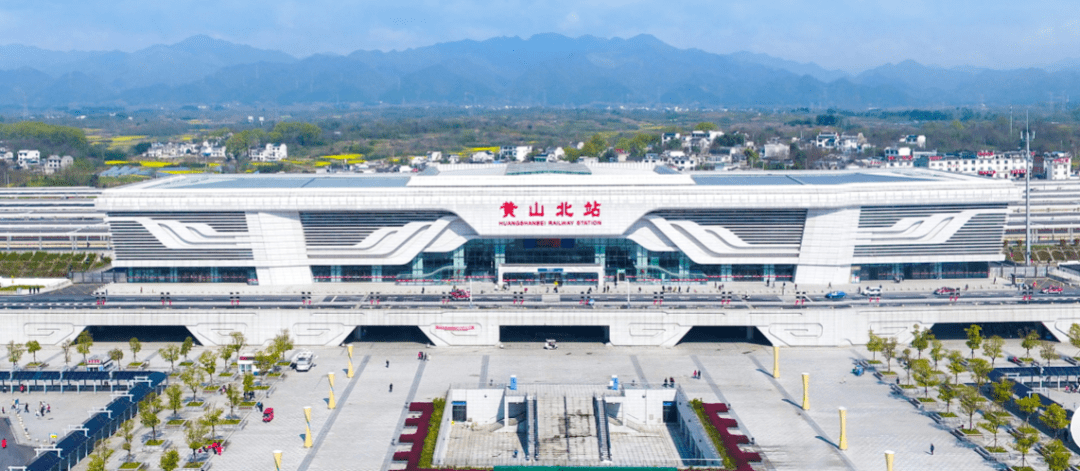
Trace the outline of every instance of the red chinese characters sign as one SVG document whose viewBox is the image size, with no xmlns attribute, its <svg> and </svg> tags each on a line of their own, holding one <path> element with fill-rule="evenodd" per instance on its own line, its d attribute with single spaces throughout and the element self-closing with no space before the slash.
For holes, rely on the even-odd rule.
<svg viewBox="0 0 1080 471">
<path fill-rule="evenodd" d="M 506 226 L 596 226 L 602 224 L 601 215 L 602 204 L 596 200 L 582 202 L 560 201 L 554 205 L 553 211 L 548 212 L 544 204 L 535 201 L 527 204 L 527 216 L 525 211 L 518 212 L 519 206 L 516 202 L 510 201 L 503 202 L 499 207 L 501 214 L 499 225 Z M 550 217 L 545 216 L 552 213 Z"/>
</svg>

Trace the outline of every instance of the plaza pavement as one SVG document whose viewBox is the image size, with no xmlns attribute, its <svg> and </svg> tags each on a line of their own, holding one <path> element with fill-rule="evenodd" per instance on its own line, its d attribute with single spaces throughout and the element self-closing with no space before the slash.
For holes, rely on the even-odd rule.
<svg viewBox="0 0 1080 471">
<path fill-rule="evenodd" d="M 505 348 L 485 347 L 426 348 L 418 343 L 354 343 L 355 377 L 345 378 L 346 356 L 345 348 L 316 348 L 316 366 L 308 373 L 289 372 L 262 401 L 277 412 L 273 423 L 262 423 L 257 413 L 251 413 L 243 431 L 227 432 L 229 444 L 223 455 L 209 457 L 214 471 L 273 469 L 273 450 L 283 451 L 282 471 L 399 469 L 402 465 L 390 462 L 393 451 L 407 449 L 395 441 L 402 430 L 408 401 L 428 401 L 444 395 L 451 384 L 505 383 L 513 373 L 521 383 L 603 384 L 615 373 L 621 381 L 657 384 L 673 376 L 688 395 L 709 402 L 728 402 L 744 433 L 753 439 L 766 460 L 761 469 L 874 470 L 884 468 L 884 450 L 896 451 L 896 470 L 927 469 L 973 470 L 993 468 L 907 402 L 891 396 L 889 387 L 869 375 L 854 377 L 850 372 L 853 359 L 869 357 L 864 348 L 783 348 L 780 379 L 772 379 L 772 347 L 746 343 L 686 343 L 673 348 L 610 347 L 597 343 L 562 342 L 558 350 L 544 351 L 539 343 L 506 343 Z M 108 393 L 25 394 L 34 406 L 40 397 L 53 405 L 52 421 L 25 420 L 36 439 L 86 419 L 88 409 L 108 402 Z M 849 450 L 838 451 L 838 406 L 848 407 Z M 303 406 L 312 406 L 313 449 L 303 448 Z M 810 372 L 811 410 L 801 410 L 801 372 Z M 149 358 L 154 367 L 167 368 L 168 364 L 152 353 L 165 344 L 146 343 L 139 359 Z M 326 408 L 328 385 L 326 372 L 336 372 L 336 410 Z M 164 432 L 185 457 L 189 456 L 178 429 Z M 138 450 L 136 459 L 156 466 L 160 453 Z M 55 364 L 59 353 L 48 348 L 38 354 Z M 1022 353 L 1017 341 L 1008 341 L 1006 351 Z M 93 350 L 105 351 L 121 344 L 99 343 Z M 415 360 L 420 349 L 430 354 L 428 363 Z M 948 347 L 963 350 L 963 341 L 949 340 Z M 694 368 L 703 371 L 702 380 L 690 379 Z M 227 408 L 223 397 L 209 399 Z M 111 461 L 117 464 L 124 453 L 120 450 Z M 928 452 L 931 442 L 937 449 L 932 457 Z M 184 412 L 187 418 L 197 418 L 196 412 Z M 140 427 L 137 436 L 148 433 Z M 200 346 L 190 356 L 198 356 Z"/>
</svg>

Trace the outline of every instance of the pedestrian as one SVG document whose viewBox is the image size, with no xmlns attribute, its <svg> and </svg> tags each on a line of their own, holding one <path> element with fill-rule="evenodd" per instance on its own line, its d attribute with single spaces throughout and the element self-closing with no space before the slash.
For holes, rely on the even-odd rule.
<svg viewBox="0 0 1080 471">
<path fill-rule="evenodd" d="M 389 362 L 390 364 L 389 360 L 386 360 L 386 368 L 390 367 L 389 366 Z"/>
<path fill-rule="evenodd" d="M 393 385 L 391 382 L 389 385 L 389 390 L 388 392 L 392 393 L 393 389 Z"/>
<path fill-rule="evenodd" d="M 933 444 L 931 442 L 930 449 L 930 454 L 933 455 L 934 455 L 935 448 Z"/>
<path fill-rule="evenodd" d="M 27 413 L 29 413 L 29 403 L 25 403 L 24 405 L 25 407 L 24 411 Z"/>
<path fill-rule="evenodd" d="M 418 357 L 417 355 L 418 360 L 422 360 L 423 356 L 422 358 L 423 352 L 421 351 L 419 352 L 418 353 Z"/>
<path fill-rule="evenodd" d="M 2 438 L 4 439 L 0 440 L 0 448 L 5 449 L 6 449 L 7 445 L 7 441 L 6 438 Z"/>
<path fill-rule="evenodd" d="M 47 413 L 51 413 L 51 404 L 47 404 L 46 407 L 46 411 Z"/>
<path fill-rule="evenodd" d="M 664 380 L 664 387 L 668 387 L 668 380 L 666 377 Z"/>
</svg>

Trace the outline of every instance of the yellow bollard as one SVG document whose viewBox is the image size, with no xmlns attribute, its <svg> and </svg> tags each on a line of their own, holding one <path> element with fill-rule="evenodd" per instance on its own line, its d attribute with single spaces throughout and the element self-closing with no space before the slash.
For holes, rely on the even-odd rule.
<svg viewBox="0 0 1080 471">
<path fill-rule="evenodd" d="M 281 469 L 282 450 L 274 450 L 273 453 L 276 469 L 278 471 L 282 470 Z"/>
<path fill-rule="evenodd" d="M 890 450 L 885 450 L 886 470 L 889 471 L 893 471 L 894 457 L 894 452 Z"/>
<path fill-rule="evenodd" d="M 348 359 L 347 378 L 351 378 L 354 376 L 354 372 L 352 360 L 353 356 L 353 345 L 349 344 L 347 347 L 348 355 Z"/>
<path fill-rule="evenodd" d="M 328 409 L 336 409 L 336 403 L 334 395 L 334 373 L 328 373 L 328 379 L 330 388 L 329 393 L 328 405 Z"/>
<path fill-rule="evenodd" d="M 810 410 L 809 395 L 809 390 L 808 392 L 809 384 L 809 373 L 802 373 L 803 391 L 803 395 L 802 410 Z"/>
<path fill-rule="evenodd" d="M 774 356 L 773 375 L 774 379 L 779 379 L 780 375 L 780 367 L 779 360 L 780 350 L 779 346 L 774 346 L 773 349 Z"/>
<path fill-rule="evenodd" d="M 311 435 L 310 423 L 311 419 L 311 406 L 306 406 L 303 408 L 306 421 L 306 427 L 304 443 L 304 448 L 311 448 L 313 445 L 313 441 Z"/>
<path fill-rule="evenodd" d="M 839 407 L 840 426 L 839 450 L 847 450 L 848 446 L 847 442 L 846 421 L 847 412 L 845 407 Z"/>
</svg>

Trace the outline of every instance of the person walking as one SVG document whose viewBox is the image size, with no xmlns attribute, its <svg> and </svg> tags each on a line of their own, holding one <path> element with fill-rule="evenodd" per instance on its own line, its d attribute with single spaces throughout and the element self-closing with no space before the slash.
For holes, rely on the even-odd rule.
<svg viewBox="0 0 1080 471">
<path fill-rule="evenodd" d="M 386 360 L 386 368 L 390 367 L 389 366 L 389 362 L 390 364 L 389 360 Z"/>
<path fill-rule="evenodd" d="M 4 439 L 0 440 L 0 448 L 5 449 L 6 449 L 7 445 L 7 440 L 6 438 L 2 438 Z"/>
<path fill-rule="evenodd" d="M 930 454 L 933 455 L 934 455 L 935 448 L 933 444 L 934 443 L 931 443 L 930 448 Z"/>
<path fill-rule="evenodd" d="M 391 382 L 389 385 L 389 391 L 387 392 L 392 393 L 393 389 L 393 385 Z"/>
</svg>

